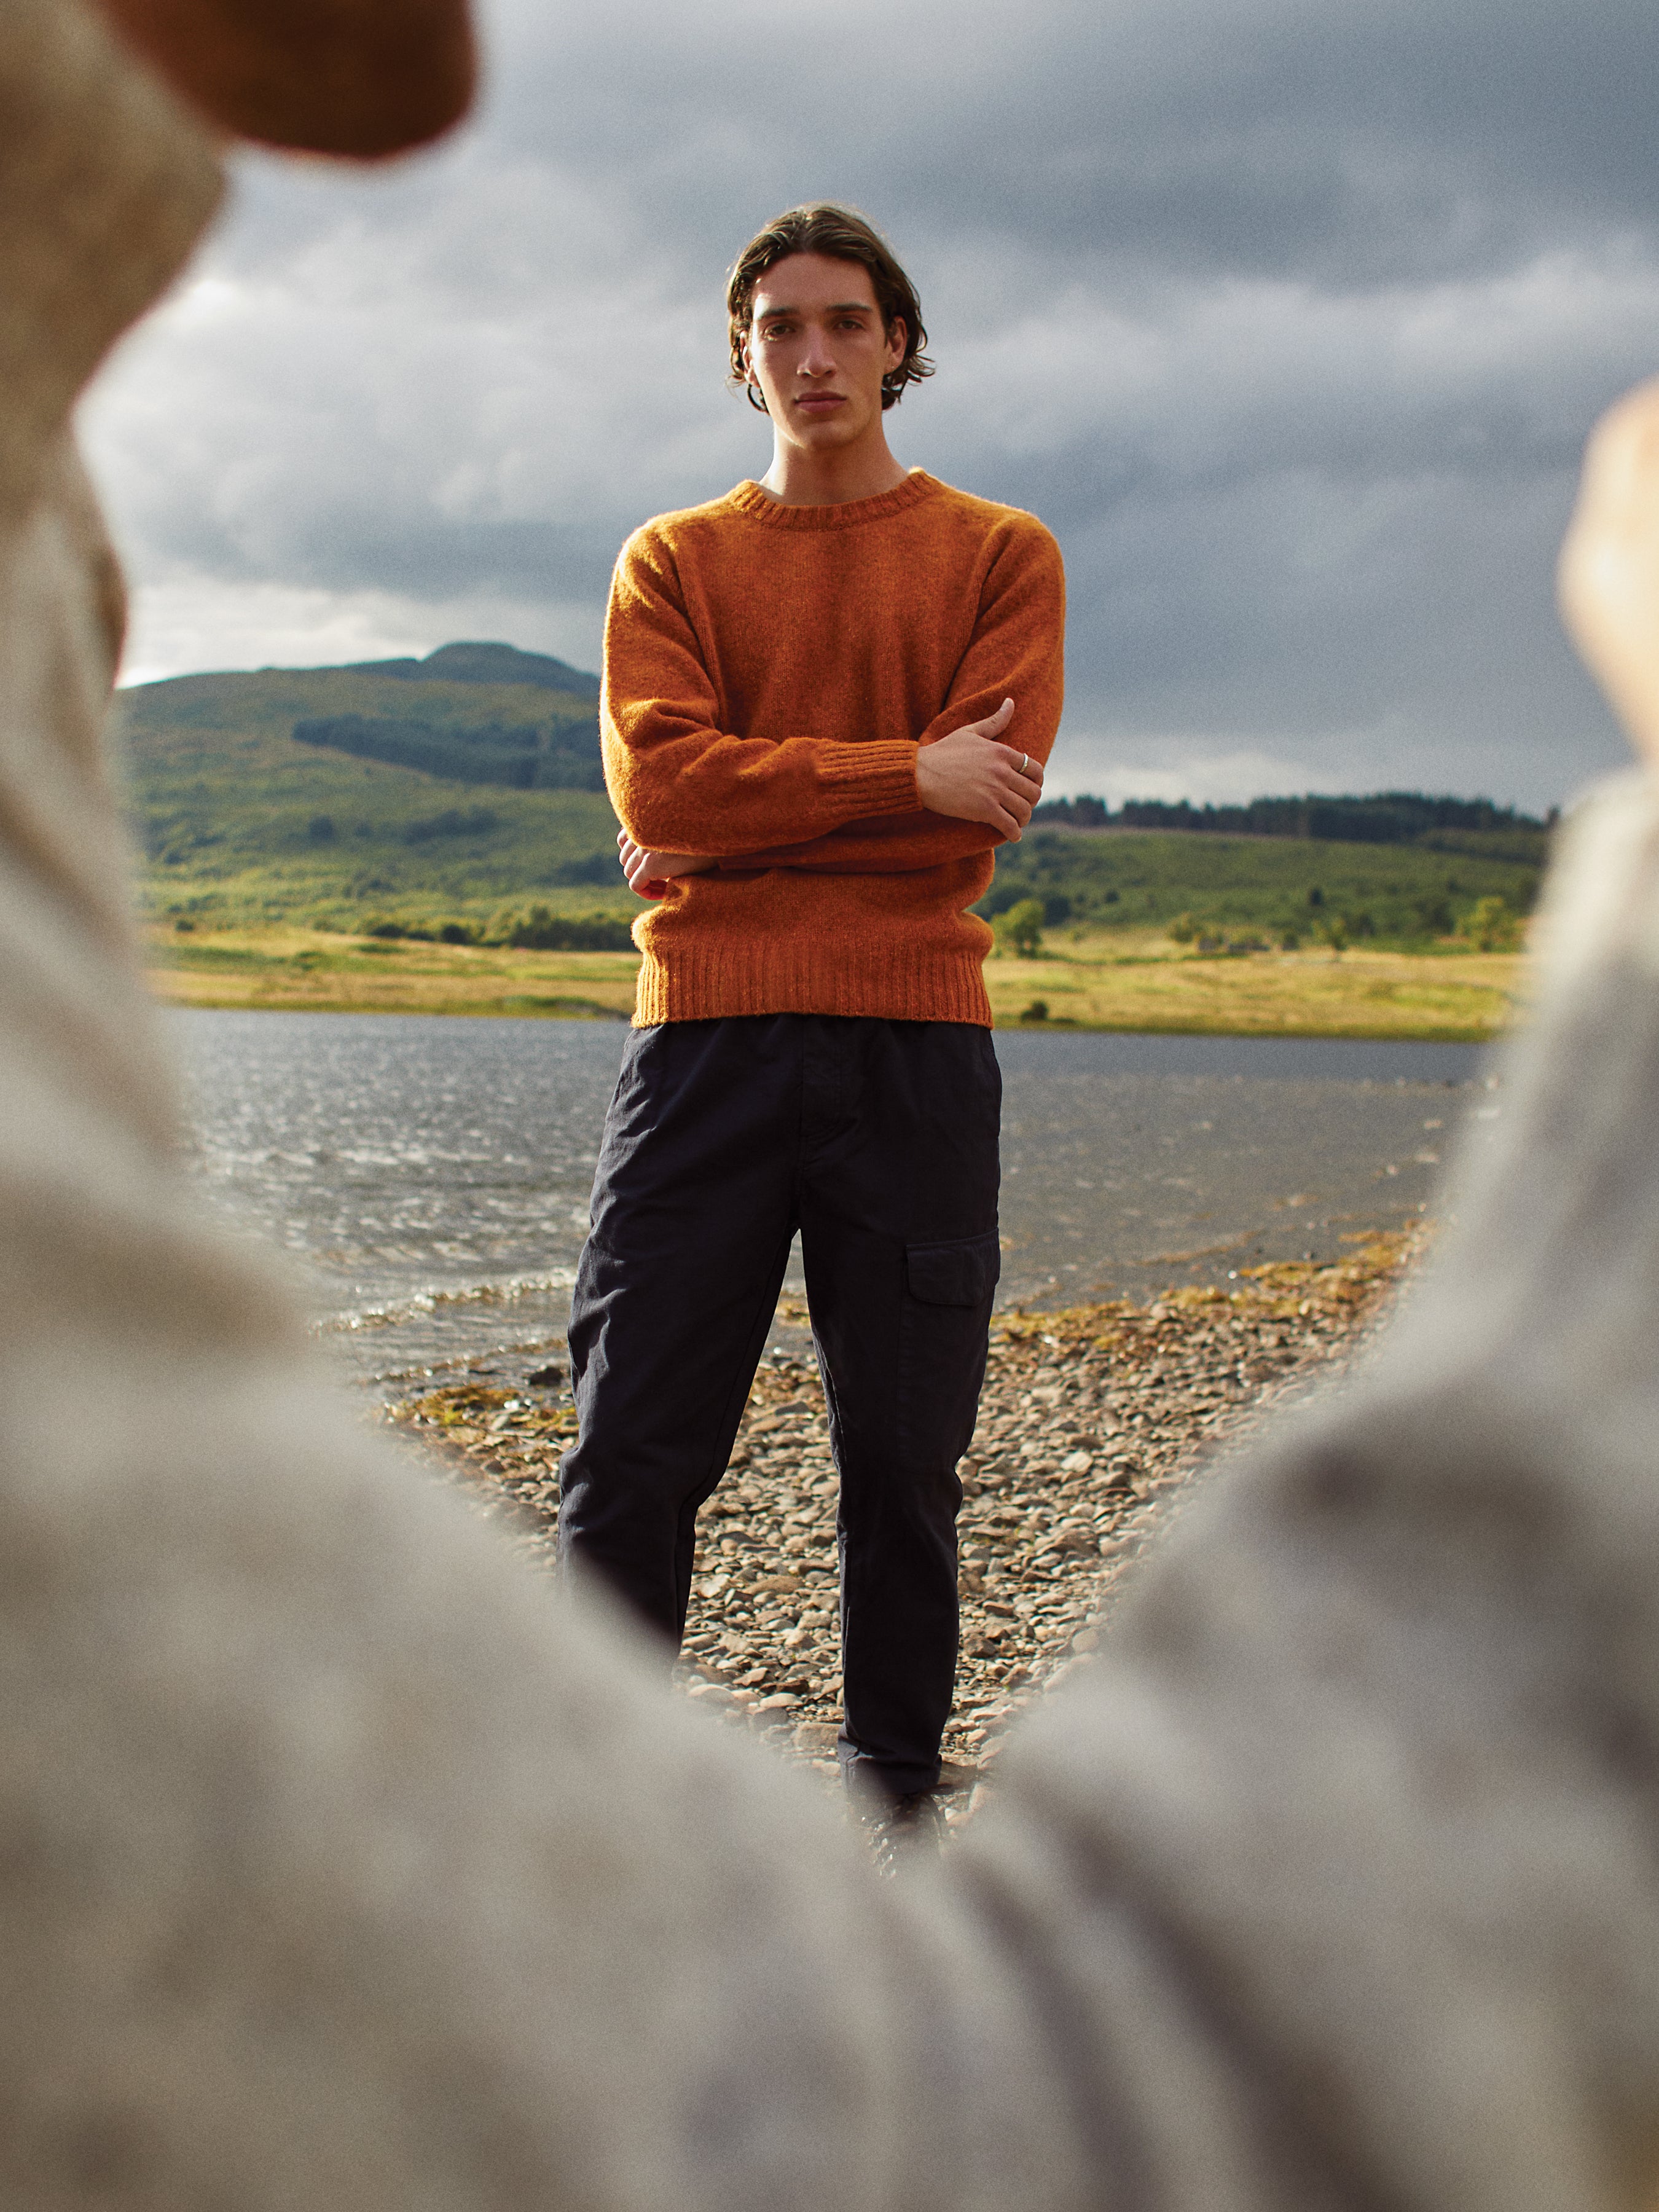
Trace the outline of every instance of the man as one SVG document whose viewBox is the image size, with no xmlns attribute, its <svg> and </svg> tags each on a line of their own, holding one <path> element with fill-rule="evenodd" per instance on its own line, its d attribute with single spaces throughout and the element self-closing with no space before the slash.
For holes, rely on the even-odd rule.
<svg viewBox="0 0 1659 2212">
<path fill-rule="evenodd" d="M 586 1560 L 677 1645 L 685 1626 L 697 1511 L 722 1475 L 799 1227 L 839 1476 L 845 1769 L 894 1833 L 928 1829 L 957 1659 L 956 1463 L 972 1434 L 996 1276 L 1000 1083 L 981 969 L 991 932 L 965 911 L 989 884 L 994 848 L 1028 823 L 1060 713 L 1064 583 L 1057 547 L 1032 516 L 960 493 L 894 459 L 884 416 L 931 368 L 915 291 L 884 242 L 857 213 L 817 204 L 779 216 L 744 250 L 727 289 L 734 379 L 771 420 L 774 457 L 764 478 L 636 532 L 619 559 L 608 617 L 601 725 L 628 880 L 657 908 L 635 931 L 645 957 L 633 1034 L 606 1128 L 569 1330 L 581 1436 L 565 1462 L 561 1553 Z"/>
</svg>

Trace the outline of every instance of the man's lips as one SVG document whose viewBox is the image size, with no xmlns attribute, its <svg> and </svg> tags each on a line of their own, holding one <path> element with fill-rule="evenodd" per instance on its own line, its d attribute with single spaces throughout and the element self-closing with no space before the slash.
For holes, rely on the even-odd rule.
<svg viewBox="0 0 1659 2212">
<path fill-rule="evenodd" d="M 794 403 L 798 408 L 809 412 L 826 412 L 846 403 L 844 395 L 833 392 L 811 392 L 799 396 Z"/>
</svg>

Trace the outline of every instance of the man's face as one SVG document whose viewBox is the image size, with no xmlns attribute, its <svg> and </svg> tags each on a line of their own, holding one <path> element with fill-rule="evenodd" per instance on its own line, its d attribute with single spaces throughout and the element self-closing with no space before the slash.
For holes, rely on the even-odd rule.
<svg viewBox="0 0 1659 2212">
<path fill-rule="evenodd" d="M 752 380 L 759 386 L 777 432 L 793 443 L 817 451 L 843 447 L 880 430 L 883 376 L 902 361 L 907 334 L 901 320 L 884 330 L 869 272 L 861 264 L 800 252 L 778 262 L 758 280 L 744 355 Z"/>
</svg>

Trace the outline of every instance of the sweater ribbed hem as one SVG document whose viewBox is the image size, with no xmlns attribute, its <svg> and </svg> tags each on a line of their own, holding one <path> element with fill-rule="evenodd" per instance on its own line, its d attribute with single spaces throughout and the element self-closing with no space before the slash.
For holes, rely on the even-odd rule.
<svg viewBox="0 0 1659 2212">
<path fill-rule="evenodd" d="M 665 964 L 647 950 L 640 974 L 633 1025 L 646 1028 L 660 1023 L 786 1012 L 994 1025 L 979 951 L 930 948 L 877 951 L 872 956 L 827 960 L 823 942 L 764 945 L 712 941 L 706 945 L 678 943 Z"/>
</svg>

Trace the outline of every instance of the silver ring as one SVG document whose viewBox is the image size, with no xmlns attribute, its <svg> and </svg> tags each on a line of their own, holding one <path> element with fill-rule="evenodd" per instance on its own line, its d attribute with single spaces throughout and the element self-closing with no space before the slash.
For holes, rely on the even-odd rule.
<svg viewBox="0 0 1659 2212">
<path fill-rule="evenodd" d="M 1022 753 L 1022 775 L 1029 774 L 1030 762 L 1030 757 L 1028 754 Z"/>
</svg>

